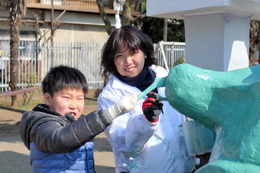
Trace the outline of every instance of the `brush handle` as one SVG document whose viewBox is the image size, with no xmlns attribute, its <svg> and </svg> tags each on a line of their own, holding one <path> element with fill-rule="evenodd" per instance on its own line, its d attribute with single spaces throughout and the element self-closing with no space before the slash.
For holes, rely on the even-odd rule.
<svg viewBox="0 0 260 173">
<path fill-rule="evenodd" d="M 138 101 L 142 98 L 147 94 L 153 90 L 158 87 L 164 87 L 165 85 L 166 77 L 156 77 L 153 83 L 141 93 L 138 97 L 137 101 Z"/>
</svg>

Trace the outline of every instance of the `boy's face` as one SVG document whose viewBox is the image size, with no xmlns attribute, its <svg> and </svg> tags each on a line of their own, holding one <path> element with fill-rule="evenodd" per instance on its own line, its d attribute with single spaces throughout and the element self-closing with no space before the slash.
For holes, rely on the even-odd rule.
<svg viewBox="0 0 260 173">
<path fill-rule="evenodd" d="M 76 120 L 82 115 L 84 108 L 84 93 L 82 89 L 70 88 L 66 88 L 62 90 L 54 93 L 53 97 L 51 97 L 48 93 L 44 93 L 44 98 L 45 104 L 49 106 L 49 108 L 57 112 L 63 116 L 68 113 L 72 113 L 72 114 Z"/>
</svg>

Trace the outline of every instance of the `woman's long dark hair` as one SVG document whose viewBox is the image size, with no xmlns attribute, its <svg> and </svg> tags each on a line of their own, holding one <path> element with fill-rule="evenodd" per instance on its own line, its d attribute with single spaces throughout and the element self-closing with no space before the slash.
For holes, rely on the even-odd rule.
<svg viewBox="0 0 260 173">
<path fill-rule="evenodd" d="M 139 49 L 148 57 L 145 60 L 145 66 L 150 66 L 153 64 L 157 64 L 157 61 L 154 55 L 154 49 L 153 44 L 149 36 L 146 35 L 139 30 L 135 27 L 131 25 L 123 25 L 122 27 L 114 30 L 105 44 L 102 49 L 101 62 L 101 73 L 105 80 L 107 80 L 110 74 L 116 75 L 117 71 L 114 62 L 114 58 L 115 56 L 122 48 L 126 50 L 128 49 L 131 51 L 135 51 Z"/>
</svg>

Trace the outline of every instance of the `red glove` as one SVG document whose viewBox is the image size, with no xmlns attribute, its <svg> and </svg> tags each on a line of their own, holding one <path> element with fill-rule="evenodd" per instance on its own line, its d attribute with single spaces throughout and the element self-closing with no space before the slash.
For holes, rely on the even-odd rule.
<svg viewBox="0 0 260 173">
<path fill-rule="evenodd" d="M 153 122 L 157 122 L 159 120 L 159 116 L 162 111 L 162 108 L 163 104 L 161 103 L 160 102 L 158 95 L 158 94 L 151 92 L 147 94 L 148 98 L 143 102 L 142 109 L 144 114 L 148 121 Z"/>
</svg>

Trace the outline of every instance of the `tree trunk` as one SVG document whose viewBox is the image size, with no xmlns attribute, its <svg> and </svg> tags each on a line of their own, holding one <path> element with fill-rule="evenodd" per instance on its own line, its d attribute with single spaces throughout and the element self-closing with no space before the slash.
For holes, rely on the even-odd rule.
<svg viewBox="0 0 260 173">
<path fill-rule="evenodd" d="M 106 30 L 108 34 L 109 35 L 110 35 L 112 31 L 112 27 L 107 15 L 104 9 L 104 8 L 103 4 L 101 0 L 96 0 L 96 2 L 98 6 L 100 15 L 105 25 Z"/>
<path fill-rule="evenodd" d="M 18 52 L 19 48 L 20 32 L 22 9 L 20 8 L 21 2 L 21 0 L 11 0 L 10 7 L 10 78 L 9 85 L 11 89 L 11 91 L 13 91 L 17 90 L 18 70 Z M 13 107 L 17 107 L 16 99 L 16 95 L 15 95 L 11 97 L 11 106 Z"/>
<path fill-rule="evenodd" d="M 131 14 L 133 10 L 134 10 L 137 3 L 137 0 L 126 0 L 123 6 L 122 17 L 121 22 L 122 20 L 122 25 L 129 24 L 133 24 L 135 21 Z"/>
</svg>

